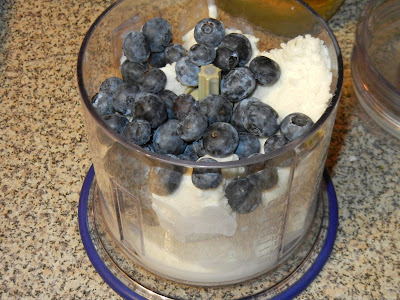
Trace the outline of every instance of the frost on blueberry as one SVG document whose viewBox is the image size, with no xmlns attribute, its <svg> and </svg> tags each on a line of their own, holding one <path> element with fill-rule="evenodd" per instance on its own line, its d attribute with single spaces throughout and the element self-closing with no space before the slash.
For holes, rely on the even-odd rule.
<svg viewBox="0 0 400 300">
<path fill-rule="evenodd" d="M 199 157 L 205 156 L 207 154 L 204 148 L 204 144 L 203 139 L 200 139 L 200 140 L 193 142 L 192 145 L 194 150 Z"/>
<path fill-rule="evenodd" d="M 259 137 L 270 137 L 277 133 L 279 129 L 278 113 L 270 106 L 260 101 L 251 101 L 246 107 L 246 109 L 243 115 L 243 124 L 247 131 Z"/>
<path fill-rule="evenodd" d="M 157 68 L 149 68 L 151 69 L 145 71 L 141 77 L 139 78 L 138 83 L 139 88 L 142 92 L 153 93 L 157 93 L 163 90 L 166 84 L 167 80 L 167 78 L 165 74 L 161 69 Z"/>
<path fill-rule="evenodd" d="M 183 119 L 190 111 L 194 110 L 198 111 L 199 110 L 198 103 L 195 99 L 194 97 L 189 94 L 181 94 L 174 99 L 173 105 L 173 109 L 174 117 L 179 120 Z"/>
<path fill-rule="evenodd" d="M 145 120 L 141 119 L 133 119 L 126 127 L 122 134 L 129 142 L 136 144 L 140 146 L 144 145 L 150 140 L 151 136 L 151 126 L 149 122 Z"/>
<path fill-rule="evenodd" d="M 226 97 L 232 102 L 235 103 L 240 101 L 244 99 L 250 95 L 254 90 L 256 86 L 256 82 L 253 74 L 248 68 L 244 67 L 239 67 L 232 70 L 225 76 L 223 78 L 220 85 L 221 89 L 221 94 Z"/>
<path fill-rule="evenodd" d="M 196 24 L 194 31 L 194 38 L 198 44 L 209 44 L 213 46 L 218 46 L 221 41 L 224 37 L 225 33 L 224 25 L 220 21 L 213 18 L 205 18 Z"/>
<path fill-rule="evenodd" d="M 131 110 L 130 109 L 132 99 L 139 93 L 139 88 L 135 85 L 129 85 L 125 83 L 121 85 L 116 89 L 113 98 L 112 102 L 114 110 L 124 115 L 126 115 L 130 114 Z"/>
<path fill-rule="evenodd" d="M 238 132 L 247 132 L 246 128 L 244 127 L 243 122 L 244 113 L 246 112 L 246 105 L 252 101 L 256 101 L 259 102 L 260 100 L 254 97 L 250 97 L 250 98 L 245 99 L 235 104 L 233 110 L 231 119 L 230 123 L 236 128 Z"/>
<path fill-rule="evenodd" d="M 194 168 L 192 174 L 192 181 L 194 185 L 195 186 L 200 189 L 206 190 L 207 189 L 212 189 L 218 187 L 222 180 L 222 174 L 221 169 L 215 168 Z M 213 163 L 218 162 L 214 159 L 210 158 L 203 158 L 198 161 L 203 162 L 209 162 Z"/>
<path fill-rule="evenodd" d="M 142 32 L 149 45 L 150 51 L 155 52 L 159 52 L 163 51 L 172 41 L 172 29 L 170 23 L 166 19 L 157 17 L 151 19 L 144 24 L 142 28 Z"/>
<path fill-rule="evenodd" d="M 230 101 L 226 97 L 219 95 L 214 95 L 210 94 L 200 102 L 199 106 L 202 113 L 207 117 L 209 125 L 218 122 L 229 122 L 231 119 L 233 107 Z"/>
<path fill-rule="evenodd" d="M 203 140 L 204 148 L 205 152 L 211 156 L 216 157 L 225 157 L 233 153 L 236 149 L 238 145 L 239 141 L 239 137 L 238 133 L 234 127 L 228 123 L 222 122 L 217 122 L 208 127 L 205 132 L 203 136 Z"/>
<path fill-rule="evenodd" d="M 276 83 L 279 79 L 281 74 L 279 65 L 276 62 L 269 58 L 264 56 L 259 56 L 250 61 L 249 68 L 253 73 L 256 79 L 257 83 L 263 86 L 270 86 Z"/>
<path fill-rule="evenodd" d="M 268 153 L 276 150 L 283 147 L 284 146 L 289 142 L 283 135 L 277 134 L 267 139 L 264 144 L 264 153 Z"/>
<path fill-rule="evenodd" d="M 221 42 L 219 46 L 220 47 L 225 47 L 238 54 L 239 61 L 238 65 L 241 66 L 245 66 L 246 64 L 250 59 L 252 55 L 252 49 L 251 44 L 249 40 L 245 35 L 237 33 L 232 33 L 225 36 L 224 37 Z"/>
<path fill-rule="evenodd" d="M 311 118 L 304 114 L 300 113 L 292 113 L 285 117 L 282 121 L 280 125 L 280 129 L 281 133 L 287 140 L 292 141 L 303 136 L 308 133 L 311 128 L 314 124 Z"/>
<path fill-rule="evenodd" d="M 202 136 L 208 125 L 207 119 L 205 115 L 199 111 L 195 110 L 192 110 L 183 118 L 180 121 L 177 128 L 178 135 L 186 142 L 192 142 L 200 139 Z"/>
<path fill-rule="evenodd" d="M 239 65 L 238 64 L 239 62 L 239 57 L 237 53 L 237 52 L 231 50 L 226 47 L 219 47 L 216 51 L 216 55 L 215 59 L 213 63 L 216 67 L 220 68 L 222 72 L 227 72 Z"/>
<path fill-rule="evenodd" d="M 157 68 L 161 68 L 165 66 L 166 64 L 166 60 L 165 53 L 163 52 L 151 52 L 150 56 L 148 60 L 149 63 L 152 67 Z"/>
<path fill-rule="evenodd" d="M 136 62 L 132 62 L 128 60 L 125 60 L 122 64 L 120 68 L 121 75 L 124 82 L 129 85 L 137 85 L 137 81 L 142 77 L 144 72 L 149 68 L 144 65 L 144 64 Z"/>
<path fill-rule="evenodd" d="M 182 85 L 189 86 L 197 86 L 198 84 L 198 75 L 200 71 L 200 67 L 191 62 L 188 56 L 185 56 L 178 60 L 175 66 L 176 78 Z"/>
<path fill-rule="evenodd" d="M 252 134 L 242 132 L 240 133 L 239 134 L 239 143 L 237 148 L 235 152 L 236 155 L 238 155 L 239 159 L 243 159 L 248 157 L 251 155 L 260 151 L 261 146 L 260 142 L 258 138 Z"/>
<path fill-rule="evenodd" d="M 162 124 L 166 121 L 168 117 L 166 108 L 164 103 L 157 95 L 150 93 L 140 93 L 132 100 L 131 105 L 131 113 L 133 118 L 140 118 L 145 120 L 150 123 L 152 128 L 156 128 Z"/>
<path fill-rule="evenodd" d="M 192 161 L 196 161 L 200 158 L 196 151 L 193 143 L 191 143 L 187 145 L 183 153 L 180 155 L 179 156 L 180 159 Z"/>
<path fill-rule="evenodd" d="M 207 44 L 194 44 L 189 50 L 189 51 L 188 55 L 191 62 L 198 66 L 202 66 L 210 64 L 213 62 L 216 56 L 216 52 L 215 48 L 211 45 Z"/>
<path fill-rule="evenodd" d="M 261 190 L 252 183 L 249 179 L 245 177 L 231 181 L 225 189 L 225 195 L 228 199 L 228 203 L 232 209 L 232 210 L 241 214 L 246 214 L 251 212 L 255 210 L 259 205 L 262 199 L 262 195 Z"/>
<path fill-rule="evenodd" d="M 177 61 L 181 58 L 185 56 L 186 56 L 186 50 L 182 45 L 178 43 L 174 43 L 166 47 L 164 51 L 166 63 L 172 64 L 173 63 Z"/>
<path fill-rule="evenodd" d="M 114 131 L 120 134 L 121 133 L 122 133 L 129 122 L 129 120 L 125 117 L 117 113 L 112 113 L 114 114 L 107 115 L 102 117 L 103 121 Z"/>
<path fill-rule="evenodd" d="M 147 42 L 145 36 L 141 32 L 137 31 L 132 31 L 124 38 L 123 43 L 123 51 L 128 60 L 132 62 L 140 62 L 138 63 L 146 62 L 150 55 L 150 50 Z"/>
<path fill-rule="evenodd" d="M 109 115 L 115 112 L 113 106 L 113 98 L 111 94 L 104 92 L 101 91 L 95 95 L 92 99 L 92 104 L 96 111 L 99 116 L 104 116 Z"/>
<path fill-rule="evenodd" d="M 155 152 L 162 154 L 167 154 L 178 155 L 182 154 L 185 149 L 187 145 L 183 139 L 179 136 L 177 130 L 179 122 L 178 120 L 173 119 L 167 121 L 167 122 L 158 127 L 153 136 L 153 145 Z"/>
<path fill-rule="evenodd" d="M 173 109 L 174 101 L 177 97 L 177 96 L 173 91 L 165 89 L 158 93 L 158 95 L 164 103 L 166 107 L 168 116 L 168 119 L 172 119 L 174 118 L 174 114 Z"/>
<path fill-rule="evenodd" d="M 118 87 L 119 85 L 123 84 L 123 80 L 117 77 L 109 77 L 102 82 L 98 91 L 108 93 L 112 95 Z"/>
</svg>

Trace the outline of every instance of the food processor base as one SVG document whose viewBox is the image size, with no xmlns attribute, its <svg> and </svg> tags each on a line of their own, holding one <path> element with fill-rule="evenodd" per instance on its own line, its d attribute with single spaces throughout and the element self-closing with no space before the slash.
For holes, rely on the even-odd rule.
<svg viewBox="0 0 400 300">
<path fill-rule="evenodd" d="M 337 200 L 333 184 L 325 170 L 320 189 L 317 212 L 310 231 L 295 251 L 284 261 L 272 270 L 255 278 L 240 283 L 220 286 L 204 287 L 187 285 L 166 279 L 152 273 L 131 261 L 111 236 L 101 219 L 97 201 L 99 195 L 93 165 L 88 172 L 82 187 L 80 198 L 78 215 L 81 238 L 88 256 L 94 267 L 106 283 L 125 299 L 198 299 L 202 298 L 245 299 L 291 299 L 303 291 L 319 273 L 331 253 L 336 236 L 338 219 L 338 213 Z"/>
</svg>

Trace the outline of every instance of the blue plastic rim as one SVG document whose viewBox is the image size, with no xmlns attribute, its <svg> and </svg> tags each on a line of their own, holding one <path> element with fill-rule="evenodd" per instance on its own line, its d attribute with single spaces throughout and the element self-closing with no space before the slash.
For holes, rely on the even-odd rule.
<svg viewBox="0 0 400 300">
<path fill-rule="evenodd" d="M 89 195 L 91 186 L 95 175 L 93 164 L 85 177 L 80 196 L 78 214 L 79 228 L 82 241 L 88 256 L 95 269 L 106 283 L 116 292 L 125 299 L 132 300 L 146 300 L 146 299 L 130 289 L 115 276 L 106 266 L 98 254 L 92 241 L 89 230 L 87 216 Z M 283 300 L 292 299 L 303 291 L 315 278 L 319 273 L 328 259 L 333 248 L 336 237 L 338 222 L 338 208 L 335 190 L 329 175 L 325 170 L 323 179 L 325 182 L 329 205 L 329 225 L 326 239 L 322 248 L 315 261 L 305 274 L 294 284 L 280 294 L 271 299 L 275 300 Z M 255 296 L 244 298 L 245 299 L 250 299 Z"/>
</svg>

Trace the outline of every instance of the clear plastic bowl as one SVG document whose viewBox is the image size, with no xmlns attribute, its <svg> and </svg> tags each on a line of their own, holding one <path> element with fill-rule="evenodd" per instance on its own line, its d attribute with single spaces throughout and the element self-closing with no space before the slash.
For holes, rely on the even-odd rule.
<svg viewBox="0 0 400 300">
<path fill-rule="evenodd" d="M 238 8 L 228 1 L 215 1 L 219 10 L 218 17 L 226 27 L 235 27 L 258 37 L 263 48 L 274 48 L 298 35 L 309 34 L 323 40 L 329 51 L 333 76 L 330 91 L 333 96 L 325 112 L 307 135 L 269 154 L 243 160 L 211 164 L 179 160 L 151 152 L 129 143 L 109 128 L 96 113 L 90 102 L 103 80 L 111 76 L 119 76 L 122 36 L 128 31 L 141 28 L 145 21 L 157 16 L 166 18 L 172 24 L 175 41 L 179 41 L 199 20 L 209 16 L 207 1 L 176 0 L 166 1 L 123 0 L 115 3 L 102 14 L 91 27 L 83 42 L 78 61 L 78 79 L 91 154 L 96 176 L 96 181 L 101 191 L 100 216 L 117 242 L 126 251 L 128 259 L 163 277 L 180 282 L 196 285 L 218 285 L 243 281 L 270 270 L 285 260 L 296 248 L 308 232 L 316 211 L 318 194 L 342 85 L 343 76 L 342 60 L 339 48 L 334 36 L 323 19 L 301 2 L 295 1 L 247 1 L 248 8 L 259 7 L 256 11 L 242 7 Z M 263 200 L 252 213 L 242 214 L 229 212 L 220 190 L 212 190 L 202 195 L 205 202 L 210 201 L 211 205 L 195 210 L 196 205 L 201 205 L 189 177 L 193 169 L 211 167 L 221 169 L 226 181 L 242 176 L 244 169 L 261 170 L 268 168 L 276 168 L 278 179 L 277 186 L 263 193 Z M 181 186 L 188 189 L 187 199 L 181 203 L 187 209 L 168 205 L 168 201 L 159 201 L 163 196 L 152 194 L 151 189 L 160 186 L 153 175 L 154 168 L 172 170 L 183 176 Z M 166 192 L 161 189 L 158 194 Z M 173 193 L 170 199 L 175 200 Z"/>
<path fill-rule="evenodd" d="M 400 30 L 400 2 L 397 0 L 390 0 L 384 1 L 370 1 L 361 15 L 356 30 L 356 40 L 352 55 L 351 66 L 354 89 L 357 97 L 361 105 L 372 119 L 385 130 L 395 137 L 400 138 Z"/>
</svg>

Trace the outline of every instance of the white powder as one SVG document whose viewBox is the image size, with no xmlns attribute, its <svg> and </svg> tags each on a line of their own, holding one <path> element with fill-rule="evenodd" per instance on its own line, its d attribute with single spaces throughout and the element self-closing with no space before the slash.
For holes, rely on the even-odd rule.
<svg viewBox="0 0 400 300">
<path fill-rule="evenodd" d="M 281 49 L 275 49 L 268 52 L 262 52 L 261 55 L 271 58 L 278 63 L 281 69 L 281 76 L 277 83 L 269 87 L 265 87 L 258 85 L 252 96 L 258 98 L 273 107 L 278 113 L 281 120 L 290 113 L 299 112 L 308 115 L 315 123 L 326 109 L 329 102 L 332 96 L 330 93 L 330 86 L 332 79 L 331 66 L 327 47 L 324 45 L 322 40 L 307 35 L 298 37 L 285 44 L 281 44 Z"/>
</svg>

